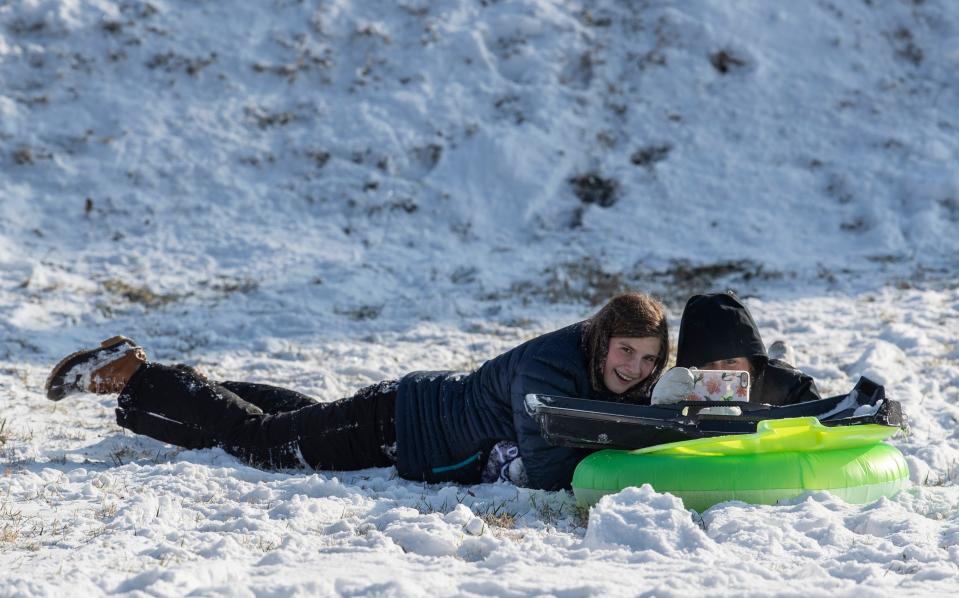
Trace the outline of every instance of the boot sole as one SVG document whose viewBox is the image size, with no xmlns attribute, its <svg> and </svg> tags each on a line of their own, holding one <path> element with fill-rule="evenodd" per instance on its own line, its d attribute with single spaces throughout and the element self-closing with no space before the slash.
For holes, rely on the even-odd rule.
<svg viewBox="0 0 959 598">
<path fill-rule="evenodd" d="M 52 401 L 59 401 L 65 397 L 70 386 L 64 379 L 64 374 L 76 365 L 83 362 L 93 354 L 125 344 L 129 344 L 132 350 L 137 347 L 135 342 L 125 336 L 115 336 L 101 342 L 99 347 L 91 349 L 81 350 L 67 356 L 56 365 L 47 379 L 45 385 L 46 398 Z"/>
</svg>

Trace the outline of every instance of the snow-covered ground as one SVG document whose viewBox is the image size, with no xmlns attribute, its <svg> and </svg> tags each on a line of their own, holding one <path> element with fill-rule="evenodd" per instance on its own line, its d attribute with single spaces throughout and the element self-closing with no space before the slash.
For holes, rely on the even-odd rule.
<svg viewBox="0 0 959 598">
<path fill-rule="evenodd" d="M 597 595 L 953 595 L 959 578 L 959 85 L 959 4 L 948 0 L 811 2 L 459 0 L 368 2 L 301 0 L 0 0 L 0 596 L 131 595 Z M 372 382 L 417 369 L 470 369 L 524 339 L 585 317 L 612 293 L 628 288 L 652 291 L 668 302 L 673 330 L 689 293 L 734 288 L 746 297 L 767 341 L 787 339 L 826 395 L 846 392 L 863 373 L 882 380 L 910 417 L 910 433 L 891 440 L 907 456 L 914 486 L 891 499 L 857 507 L 818 493 L 775 507 L 727 503 L 694 515 L 672 496 L 631 488 L 585 512 L 567 495 L 504 486 L 432 486 L 398 479 L 391 468 L 343 474 L 255 470 L 219 450 L 181 451 L 116 427 L 111 398 L 88 395 L 53 404 L 43 399 L 43 379 L 61 355 L 120 332 L 138 340 L 155 360 L 194 363 L 215 377 L 279 383 L 330 401 Z"/>
</svg>

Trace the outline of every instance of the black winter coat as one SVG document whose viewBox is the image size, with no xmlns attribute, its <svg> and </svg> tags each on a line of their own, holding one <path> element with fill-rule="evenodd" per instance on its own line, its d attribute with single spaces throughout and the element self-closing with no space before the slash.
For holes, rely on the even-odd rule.
<svg viewBox="0 0 959 598">
<path fill-rule="evenodd" d="M 404 478 L 434 482 L 451 481 L 468 484 L 478 483 L 492 446 L 503 439 L 518 443 L 530 487 L 551 490 L 569 487 L 575 467 L 590 451 L 549 445 L 541 436 L 539 426 L 526 411 L 524 400 L 528 393 L 548 394 L 606 400 L 616 399 L 614 394 L 593 392 L 589 379 L 587 360 L 581 341 L 584 322 L 581 322 L 533 339 L 489 361 L 471 374 L 448 372 L 414 372 L 401 379 L 397 391 L 396 417 L 398 473 Z"/>
</svg>

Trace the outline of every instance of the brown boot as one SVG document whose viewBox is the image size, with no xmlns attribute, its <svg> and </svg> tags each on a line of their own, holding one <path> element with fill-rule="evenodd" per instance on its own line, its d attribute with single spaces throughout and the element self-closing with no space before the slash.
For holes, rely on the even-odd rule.
<svg viewBox="0 0 959 598">
<path fill-rule="evenodd" d="M 62 360 L 54 367 L 45 384 L 47 399 L 58 401 L 70 395 L 85 392 L 100 394 L 120 392 L 136 370 L 147 361 L 145 352 L 131 340 L 121 335 L 103 341 L 98 348 L 79 351 L 68 356 Z"/>
</svg>

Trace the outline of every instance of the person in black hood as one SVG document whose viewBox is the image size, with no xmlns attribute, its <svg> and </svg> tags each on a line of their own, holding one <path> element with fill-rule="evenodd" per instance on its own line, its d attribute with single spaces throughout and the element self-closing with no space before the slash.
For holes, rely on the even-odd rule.
<svg viewBox="0 0 959 598">
<path fill-rule="evenodd" d="M 695 368 L 703 370 L 748 370 L 753 381 L 750 402 L 774 405 L 789 405 L 821 398 L 813 379 L 782 360 L 769 358 L 757 326 L 746 306 L 731 292 L 695 295 L 688 299 L 681 318 L 677 347 L 676 368 Z M 682 384 L 675 383 L 686 378 L 681 370 L 673 374 L 667 371 L 653 393 L 653 403 L 674 402 L 686 396 Z"/>
</svg>

